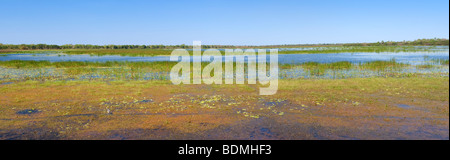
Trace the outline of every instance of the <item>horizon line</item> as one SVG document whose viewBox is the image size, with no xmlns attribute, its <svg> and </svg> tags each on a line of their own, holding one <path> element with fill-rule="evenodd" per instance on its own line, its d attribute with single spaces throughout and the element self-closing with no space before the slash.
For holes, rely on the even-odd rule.
<svg viewBox="0 0 450 160">
<path fill-rule="evenodd" d="M 411 42 L 421 40 L 430 40 L 434 39 L 441 40 L 449 40 L 449 38 L 438 38 L 434 37 L 436 38 L 420 38 L 413 40 L 392 41 L 391 40 L 387 41 L 384 40 L 375 42 L 355 42 L 335 43 L 303 43 L 293 44 L 295 43 L 287 44 L 283 44 L 257 45 L 241 45 L 221 44 L 203 44 L 201 45 L 216 46 L 303 46 L 324 45 L 332 45 L 353 44 L 367 44 L 383 42 Z M 19 43 L 13 44 L 1 43 L 0 41 L 0 45 L 37 45 L 41 44 L 48 45 L 55 45 L 59 46 L 70 45 L 86 45 L 101 46 L 118 45 L 116 46 L 132 45 L 143 46 L 141 45 L 150 46 L 154 45 L 173 46 L 178 46 L 182 45 L 187 46 L 191 46 L 193 45 L 183 44 L 84 44 L 80 43 L 66 44 L 58 44 L 38 43 Z"/>
</svg>

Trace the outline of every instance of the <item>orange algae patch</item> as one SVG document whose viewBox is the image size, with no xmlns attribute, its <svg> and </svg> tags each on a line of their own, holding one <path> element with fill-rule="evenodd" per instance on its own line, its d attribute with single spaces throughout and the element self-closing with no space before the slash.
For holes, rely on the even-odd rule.
<svg viewBox="0 0 450 160">
<path fill-rule="evenodd" d="M 84 82 L 41 82 L 29 81 L 0 86 L 0 139 L 448 139 L 448 98 L 449 92 L 448 78 L 368 78 L 366 79 L 320 80 L 281 80 L 278 93 L 273 96 L 259 96 L 256 91 L 257 85 L 181 85 L 177 86 L 165 81 L 130 81 L 104 82 L 100 81 Z M 16 114 L 27 109 L 40 111 L 32 114 Z"/>
</svg>

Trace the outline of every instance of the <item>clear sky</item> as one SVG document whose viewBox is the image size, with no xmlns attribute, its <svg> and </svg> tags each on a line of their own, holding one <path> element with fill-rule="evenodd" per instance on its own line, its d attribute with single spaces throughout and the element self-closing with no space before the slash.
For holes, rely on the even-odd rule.
<svg viewBox="0 0 450 160">
<path fill-rule="evenodd" d="M 0 43 L 7 44 L 35 44 L 39 43 L 58 44 L 159 44 L 171 45 L 176 44 L 187 44 L 192 45 L 192 41 L 199 40 L 204 44 L 249 45 L 327 43 L 371 42 L 392 40 L 396 41 L 407 40 L 414 40 L 420 38 L 449 38 L 449 0 L 294 0 L 290 1 L 284 0 L 224 0 L 180 1 L 158 0 L 0 0 Z"/>
</svg>

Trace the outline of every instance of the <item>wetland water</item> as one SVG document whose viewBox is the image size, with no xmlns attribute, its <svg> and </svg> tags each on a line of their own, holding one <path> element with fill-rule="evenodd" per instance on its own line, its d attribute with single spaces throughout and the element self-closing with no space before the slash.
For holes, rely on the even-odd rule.
<svg viewBox="0 0 450 160">
<path fill-rule="evenodd" d="M 449 58 L 449 51 L 448 47 L 439 47 L 438 50 L 431 52 L 406 52 L 364 53 L 338 53 L 316 54 L 279 54 L 278 58 L 280 65 L 293 64 L 300 64 L 312 62 L 323 64 L 341 62 L 349 62 L 356 66 L 349 68 L 337 69 L 309 68 L 301 67 L 281 68 L 279 74 L 280 79 L 327 78 L 335 79 L 350 78 L 379 77 L 399 77 L 410 76 L 414 74 L 421 76 L 441 76 L 448 77 L 449 67 L 439 63 L 443 60 L 448 62 Z M 74 77 L 73 75 L 67 76 L 67 70 L 56 68 L 10 68 L 0 67 L 0 80 L 9 80 L 34 79 L 37 77 L 52 77 L 49 79 L 75 80 L 76 79 L 105 79 L 112 80 L 120 78 L 123 79 L 146 80 L 167 80 L 169 77 L 169 71 L 152 71 L 144 69 L 130 71 L 130 68 L 111 67 L 90 69 L 89 72 L 84 71 Z M 169 56 L 143 56 L 139 57 L 114 55 L 105 55 L 101 56 L 85 54 L 81 55 L 70 55 L 62 53 L 44 53 L 28 53 L 6 54 L 0 56 L 0 61 L 22 60 L 23 61 L 38 61 L 61 62 L 73 61 L 92 62 L 106 62 L 110 61 L 121 62 L 169 62 Z M 400 64 L 406 64 L 408 65 L 396 68 L 387 67 L 382 70 L 373 70 L 361 68 L 358 64 L 380 61 L 393 61 Z M 202 61 L 201 57 L 192 56 L 190 61 Z M 295 50 L 295 48 L 280 48 L 280 50 Z M 428 65 L 425 67 L 418 67 L 421 65 Z M 270 55 L 267 55 L 268 60 Z M 222 58 L 225 60 L 226 56 Z"/>
<path fill-rule="evenodd" d="M 347 61 L 355 63 L 377 61 L 388 61 L 394 58 L 398 63 L 422 64 L 429 59 L 449 59 L 449 52 L 448 51 L 436 52 L 411 52 L 389 53 L 346 53 L 312 54 L 279 54 L 279 64 L 291 64 L 308 62 L 329 63 L 343 61 Z M 169 56 L 138 57 L 114 55 L 97 56 L 93 55 L 69 55 L 61 53 L 47 53 L 30 53 L 8 54 L 0 56 L 0 61 L 20 60 L 37 61 L 48 61 L 52 62 L 67 61 L 84 61 L 95 62 L 118 61 L 141 62 L 162 62 L 169 61 Z M 199 61 L 200 57 L 193 56 L 192 61 Z"/>
</svg>

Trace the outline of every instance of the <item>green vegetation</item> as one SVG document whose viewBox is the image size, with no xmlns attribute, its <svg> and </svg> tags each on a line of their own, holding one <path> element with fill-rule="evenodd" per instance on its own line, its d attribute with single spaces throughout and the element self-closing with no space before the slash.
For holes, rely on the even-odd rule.
<svg viewBox="0 0 450 160">
<path fill-rule="evenodd" d="M 306 69 L 349 69 L 352 65 L 352 63 L 345 61 L 341 61 L 343 62 L 326 63 L 308 62 L 302 64 L 300 65 Z"/>
<path fill-rule="evenodd" d="M 78 44 L 72 45 L 74 44 L 59 45 L 37 44 L 23 44 L 17 45 L 5 44 L 1 44 L 0 42 L 0 50 L 49 50 L 70 49 L 186 49 L 191 48 L 192 50 L 192 46 L 184 45 L 185 44 L 179 45 L 98 45 L 82 44 Z M 234 46 L 222 45 L 202 45 L 202 48 L 208 49 L 209 48 L 234 48 Z"/>
<path fill-rule="evenodd" d="M 401 41 L 403 42 L 387 41 L 388 42 L 383 41 L 374 43 L 354 43 L 344 44 L 344 46 L 448 46 L 449 44 L 449 40 L 447 39 L 441 39 L 435 38 L 433 39 L 419 39 L 412 41 Z"/>
<path fill-rule="evenodd" d="M 435 47 L 425 47 L 405 46 L 341 46 L 337 47 L 317 47 L 309 49 L 301 50 L 283 50 L 279 51 L 279 53 L 284 54 L 310 54 L 331 53 L 359 53 L 363 52 L 378 53 L 382 53 L 389 52 L 393 53 L 406 52 L 442 52 L 442 50 L 438 50 L 437 51 Z"/>
<path fill-rule="evenodd" d="M 435 66 L 431 64 L 424 64 L 422 65 L 417 65 L 416 68 L 421 69 L 427 69 L 432 68 Z"/>
<path fill-rule="evenodd" d="M 449 59 L 432 59 L 433 62 L 443 65 L 449 65 Z"/>
<path fill-rule="evenodd" d="M 168 71 L 178 62 L 138 62 L 116 61 L 97 62 L 75 61 L 63 61 L 59 62 L 41 61 L 29 61 L 15 60 L 10 61 L 0 61 L 0 66 L 8 67 L 13 68 L 43 68 L 47 67 L 64 68 L 78 68 L 82 67 L 91 68 L 106 68 L 110 67 L 121 68 L 147 68 L 151 69 L 160 70 L 159 69 Z"/>
<path fill-rule="evenodd" d="M 299 44 L 279 45 L 256 46 L 246 46 L 244 47 L 255 48 L 288 48 L 309 47 L 331 47 L 348 46 L 346 47 L 355 46 L 449 46 L 449 40 L 444 38 L 434 38 L 432 39 L 419 39 L 412 41 L 402 41 L 398 42 L 392 41 L 383 41 L 372 43 L 347 43 L 341 44 L 337 43 L 315 44 Z"/>
<path fill-rule="evenodd" d="M 192 46 L 183 44 L 181 45 L 100 45 L 78 44 L 55 45 L 41 44 L 22 44 L 18 45 L 2 44 L 0 42 L 0 50 L 47 50 L 70 49 L 181 49 L 192 49 Z M 309 47 L 314 46 L 314 47 L 323 46 L 449 46 L 449 39 L 441 39 L 435 38 L 433 39 L 420 39 L 412 41 L 408 41 L 396 42 L 390 41 L 384 42 L 384 41 L 373 43 L 358 43 L 336 44 L 310 44 L 278 45 L 256 46 L 244 46 L 222 45 L 202 45 L 202 48 L 206 49 L 211 48 L 277 48 L 281 47 L 286 48 L 305 47 Z"/>
<path fill-rule="evenodd" d="M 281 64 L 280 67 L 282 69 L 296 69 L 301 68 L 308 72 L 312 76 L 317 76 L 321 77 L 326 76 L 327 71 L 331 71 L 328 74 L 331 74 L 329 78 L 338 78 L 351 77 L 356 75 L 361 74 L 361 76 L 365 74 L 370 75 L 371 72 L 375 72 L 379 76 L 383 77 L 388 75 L 396 77 L 405 74 L 410 76 L 413 73 L 408 73 L 396 72 L 402 69 L 412 65 L 402 63 L 398 63 L 395 59 L 388 61 L 375 61 L 360 63 L 353 63 L 346 61 L 335 62 L 329 63 L 325 63 L 309 62 L 297 64 Z M 420 66 L 417 66 L 418 69 L 428 69 L 436 67 L 434 64 L 429 67 L 425 68 L 420 68 Z M 291 76 L 297 74 L 297 72 L 289 72 L 290 75 L 285 76 Z M 344 72 L 348 70 L 350 72 Z"/>
<path fill-rule="evenodd" d="M 58 62 L 42 61 L 34 61 L 14 60 L 9 61 L 0 61 L 0 66 L 19 69 L 24 68 L 88 68 L 134 68 L 149 69 L 161 71 L 170 71 L 171 68 L 179 62 L 140 62 L 118 61 L 95 62 L 81 61 L 62 61 Z M 309 62 L 297 64 L 280 64 L 280 69 L 286 69 L 298 67 L 302 67 L 306 69 L 323 69 L 342 70 L 349 69 L 353 67 L 358 67 L 362 69 L 379 70 L 384 70 L 388 68 L 399 68 L 403 67 L 408 66 L 407 64 L 399 63 L 393 59 L 389 61 L 375 61 L 363 63 L 354 64 L 350 62 L 346 61 L 337 62 L 329 63 L 325 63 Z M 210 62 L 202 62 L 202 67 L 204 67 Z M 237 63 L 233 63 L 235 69 Z M 269 66 L 269 63 L 266 65 Z M 448 63 L 448 59 L 446 62 Z"/>
<path fill-rule="evenodd" d="M 362 63 L 353 63 L 346 61 L 335 62 L 329 63 L 325 63 L 309 62 L 297 64 L 282 64 L 281 63 L 280 68 L 285 69 L 299 67 L 301 67 L 308 70 L 344 70 L 354 68 L 362 69 L 375 70 L 398 69 L 403 67 L 410 66 L 407 64 L 395 62 L 397 60 L 393 59 L 389 61 L 374 61 Z"/>
<path fill-rule="evenodd" d="M 224 49 L 243 48 L 241 49 L 254 48 L 304 48 L 300 50 L 280 50 L 279 54 L 303 54 L 326 53 L 339 53 L 374 52 L 378 53 L 387 52 L 429 52 L 440 51 L 433 47 L 414 47 L 417 46 L 449 46 L 449 39 L 420 39 L 414 41 L 392 42 L 362 43 L 336 44 L 286 45 L 251 46 L 236 46 L 214 45 L 202 45 L 203 50 L 213 48 Z M 0 53 L 22 53 L 51 52 L 62 52 L 68 54 L 88 54 L 101 56 L 102 55 L 142 56 L 170 55 L 173 49 L 192 49 L 192 46 L 188 45 L 173 45 L 169 46 L 161 45 L 78 45 L 64 45 L 30 44 L 12 45 L 0 43 Z M 223 50 L 221 54 L 225 54 Z"/>
<path fill-rule="evenodd" d="M 7 82 L 12 81 L 34 80 L 45 81 L 70 80 L 97 80 L 101 81 L 134 80 L 169 80 L 169 72 L 177 62 L 138 62 L 118 61 L 96 62 L 65 61 L 61 62 L 39 61 L 29 61 L 13 60 L 11 61 L 0 61 L 0 79 Z M 280 64 L 279 79 L 340 79 L 369 77 L 394 77 L 398 78 L 411 77 L 448 77 L 448 69 L 444 68 L 437 63 L 432 63 L 424 65 L 414 65 L 399 63 L 393 59 L 389 61 L 376 61 L 361 63 L 353 63 L 346 61 L 327 63 L 321 63 L 311 62 L 296 64 Z M 207 66 L 210 62 L 202 62 L 202 68 Z M 244 65 L 246 71 L 248 71 L 248 66 Z M 232 68 L 236 68 L 236 63 L 234 63 Z M 408 70 L 415 67 L 418 70 Z M 225 70 L 225 65 L 221 67 Z M 442 60 L 444 64 L 446 60 Z M 270 66 L 267 63 L 266 67 Z"/>
<path fill-rule="evenodd" d="M 366 69 L 378 71 L 383 70 L 391 69 L 393 70 L 402 68 L 406 66 L 408 66 L 408 64 L 399 63 L 394 59 L 393 59 L 389 61 L 371 61 L 373 62 L 360 63 L 359 66 L 362 69 Z"/>
</svg>

